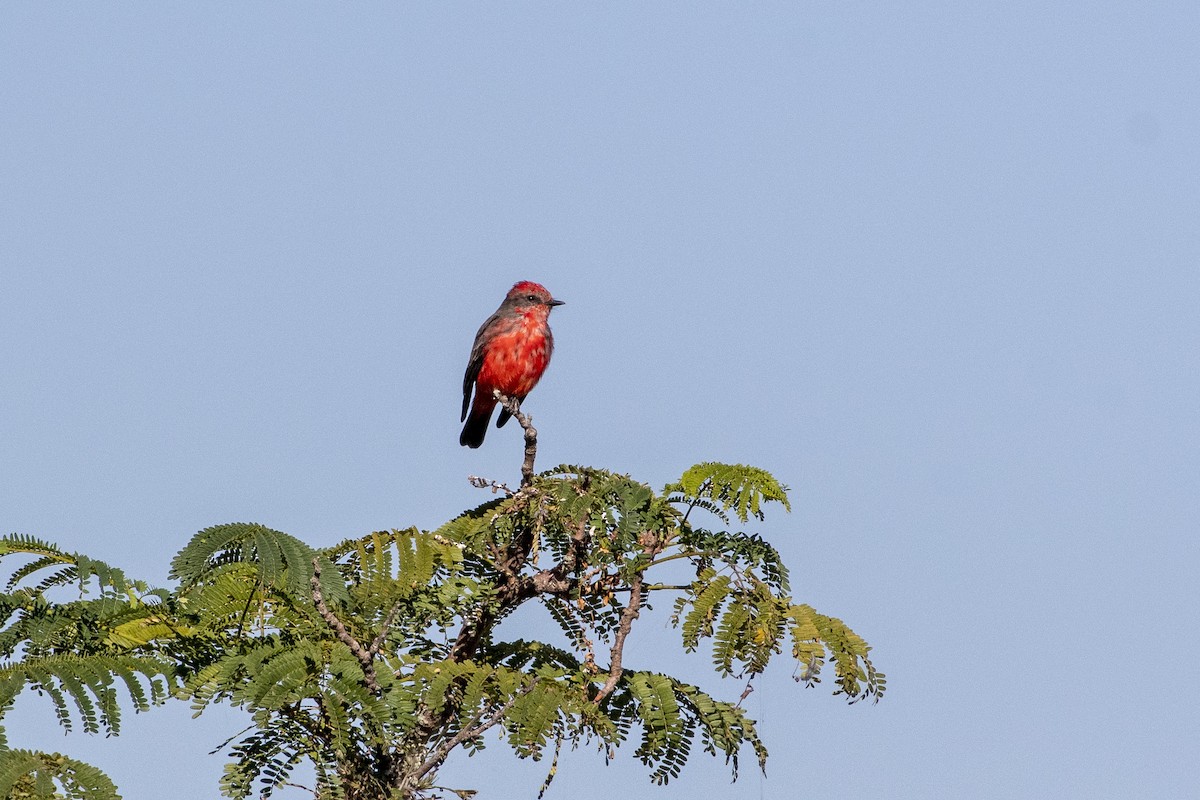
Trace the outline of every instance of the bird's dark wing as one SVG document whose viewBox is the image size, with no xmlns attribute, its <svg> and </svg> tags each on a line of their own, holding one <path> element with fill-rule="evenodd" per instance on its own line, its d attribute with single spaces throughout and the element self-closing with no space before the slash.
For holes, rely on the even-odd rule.
<svg viewBox="0 0 1200 800">
<path fill-rule="evenodd" d="M 468 413 L 472 392 L 473 384 L 480 370 L 482 359 L 481 354 L 477 355 L 473 349 L 471 360 L 469 362 L 464 376 L 462 412 L 460 421 L 464 421 Z"/>
<path fill-rule="evenodd" d="M 463 401 L 460 421 L 465 421 L 469 410 L 473 386 L 482 366 L 485 344 L 488 340 L 487 331 L 498 319 L 498 312 L 487 319 L 479 329 L 476 335 L 464 377 L 463 386 Z"/>
</svg>

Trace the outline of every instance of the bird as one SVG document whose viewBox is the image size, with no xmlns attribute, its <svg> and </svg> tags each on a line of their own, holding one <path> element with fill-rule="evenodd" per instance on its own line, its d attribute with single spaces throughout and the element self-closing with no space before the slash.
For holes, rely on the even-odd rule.
<svg viewBox="0 0 1200 800">
<path fill-rule="evenodd" d="M 520 281 L 513 286 L 495 313 L 484 322 L 477 332 L 464 376 L 462 413 L 460 421 L 466 421 L 460 436 L 460 445 L 478 449 L 483 443 L 490 419 L 497 402 L 493 392 L 497 390 L 520 403 L 538 383 L 551 359 L 554 343 L 548 319 L 551 310 L 565 302 L 554 298 L 546 288 L 532 281 Z M 502 427 L 512 415 L 502 406 L 495 427 Z"/>
</svg>

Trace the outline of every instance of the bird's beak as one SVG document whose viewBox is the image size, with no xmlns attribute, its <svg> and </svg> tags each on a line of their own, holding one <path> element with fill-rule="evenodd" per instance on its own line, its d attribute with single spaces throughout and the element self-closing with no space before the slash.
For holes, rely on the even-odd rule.
<svg viewBox="0 0 1200 800">
<path fill-rule="evenodd" d="M 556 299 L 552 299 L 546 304 L 551 307 L 562 305 L 566 302 L 561 300 Z"/>
</svg>

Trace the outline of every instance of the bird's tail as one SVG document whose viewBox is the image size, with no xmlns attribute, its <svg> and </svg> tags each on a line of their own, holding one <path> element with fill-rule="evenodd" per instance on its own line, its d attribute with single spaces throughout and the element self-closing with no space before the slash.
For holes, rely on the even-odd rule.
<svg viewBox="0 0 1200 800">
<path fill-rule="evenodd" d="M 460 435 L 460 445 L 472 448 L 478 448 L 483 443 L 494 405 L 483 409 L 477 406 L 472 408 Z"/>
</svg>

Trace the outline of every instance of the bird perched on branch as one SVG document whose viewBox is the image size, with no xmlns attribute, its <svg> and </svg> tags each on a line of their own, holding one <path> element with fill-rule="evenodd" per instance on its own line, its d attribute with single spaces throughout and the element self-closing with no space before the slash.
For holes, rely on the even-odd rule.
<svg viewBox="0 0 1200 800">
<path fill-rule="evenodd" d="M 564 303 L 555 299 L 541 284 L 523 280 L 514 285 L 496 312 L 483 323 L 476 335 L 464 377 L 462 415 L 465 425 L 460 436 L 460 445 L 477 448 L 482 444 L 496 401 L 493 391 L 497 390 L 520 403 L 536 385 L 549 363 L 553 349 L 553 337 L 547 320 L 553 307 Z M 512 415 L 502 406 L 495 427 L 502 427 Z"/>
</svg>

